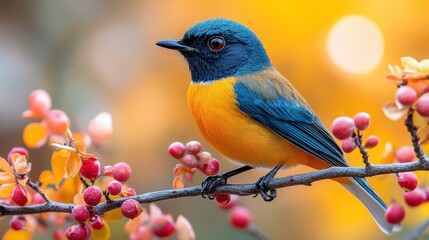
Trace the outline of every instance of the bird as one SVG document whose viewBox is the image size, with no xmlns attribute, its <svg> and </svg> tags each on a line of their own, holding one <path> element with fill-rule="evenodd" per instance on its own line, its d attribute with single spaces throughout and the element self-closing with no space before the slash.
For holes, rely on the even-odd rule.
<svg viewBox="0 0 429 240">
<path fill-rule="evenodd" d="M 273 168 L 268 174 L 255 183 L 265 201 L 272 200 L 276 195 L 276 191 L 267 189 L 267 181 L 271 180 L 279 169 L 284 169 L 299 165 L 304 165 L 317 169 L 333 167 L 349 167 L 341 149 L 304 98 L 296 89 L 275 67 L 270 60 L 262 43 L 252 30 L 240 23 L 225 18 L 215 18 L 200 22 L 189 28 L 180 40 L 164 40 L 156 42 L 158 46 L 179 51 L 187 61 L 191 75 L 191 82 L 188 89 L 187 98 L 188 106 L 194 121 L 207 142 L 228 159 L 243 165 L 239 168 L 231 171 L 208 183 L 203 181 L 203 186 L 210 192 L 217 183 L 225 184 L 228 177 L 257 167 Z M 363 178 L 351 177 L 335 179 L 363 203 L 369 211 L 382 231 L 387 234 L 399 230 L 400 226 L 388 223 L 385 219 L 386 205 Z"/>
</svg>

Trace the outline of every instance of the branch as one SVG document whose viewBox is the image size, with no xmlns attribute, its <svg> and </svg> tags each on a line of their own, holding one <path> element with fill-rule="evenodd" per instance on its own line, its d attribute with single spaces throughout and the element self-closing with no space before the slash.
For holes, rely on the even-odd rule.
<svg viewBox="0 0 429 240">
<path fill-rule="evenodd" d="M 376 165 L 372 165 L 369 171 L 364 167 L 333 167 L 326 169 L 274 179 L 269 182 L 268 187 L 271 189 L 275 189 L 298 185 L 303 185 L 310 186 L 313 182 L 328 179 L 343 177 L 359 177 L 363 178 L 378 175 L 411 171 L 429 170 L 429 162 L 427 158 L 424 162 L 418 161 L 407 163 L 385 164 Z M 173 189 L 151 192 L 101 203 L 94 208 L 95 213 L 100 215 L 114 209 L 119 208 L 124 201 L 131 198 L 141 203 L 149 203 L 163 200 L 196 196 L 201 196 L 202 187 L 198 186 L 179 189 Z M 74 205 L 54 202 L 37 205 L 20 207 L 21 206 L 11 206 L 0 204 L 0 216 L 9 215 L 16 215 L 33 214 L 47 212 L 71 212 Z M 215 193 L 223 193 L 243 196 L 256 194 L 259 192 L 254 183 L 250 184 L 228 184 L 215 189 Z"/>
</svg>

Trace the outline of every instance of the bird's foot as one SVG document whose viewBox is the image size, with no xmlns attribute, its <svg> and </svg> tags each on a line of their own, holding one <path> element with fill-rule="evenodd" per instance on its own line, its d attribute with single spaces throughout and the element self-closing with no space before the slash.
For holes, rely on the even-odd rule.
<svg viewBox="0 0 429 240">
<path fill-rule="evenodd" d="M 270 201 L 275 200 L 273 199 L 277 197 L 277 190 L 275 189 L 270 189 L 268 185 L 270 181 L 274 178 L 276 174 L 283 165 L 283 163 L 281 163 L 274 168 L 264 176 L 259 179 L 255 184 L 257 189 L 258 189 L 259 193 L 264 201 Z"/>
<path fill-rule="evenodd" d="M 210 176 L 205 179 L 202 183 L 201 185 L 202 189 L 201 193 L 203 198 L 206 198 L 206 196 L 211 200 L 215 199 L 216 193 L 214 192 L 217 187 L 227 184 L 227 179 L 228 179 L 224 174 L 220 174 L 218 175 Z"/>
<path fill-rule="evenodd" d="M 215 192 L 216 188 L 227 184 L 227 180 L 228 178 L 236 175 L 249 170 L 253 168 L 250 166 L 245 165 L 239 168 L 226 172 L 225 173 L 207 177 L 202 183 L 201 185 L 202 189 L 201 193 L 203 198 L 207 197 L 211 200 L 215 199 L 216 194 Z"/>
</svg>

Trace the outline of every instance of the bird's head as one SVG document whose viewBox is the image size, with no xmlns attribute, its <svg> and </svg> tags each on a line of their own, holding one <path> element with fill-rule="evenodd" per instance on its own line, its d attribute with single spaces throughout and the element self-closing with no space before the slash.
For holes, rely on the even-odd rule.
<svg viewBox="0 0 429 240">
<path fill-rule="evenodd" d="M 249 29 L 243 25 L 231 20 L 223 19 L 211 19 L 199 23 L 190 28 L 184 35 L 181 40 L 165 40 L 157 42 L 157 45 L 167 48 L 177 50 L 183 55 L 188 62 L 192 77 L 192 82 L 208 82 L 228 77 L 249 74 L 268 68 L 271 64 L 262 44 L 255 34 Z"/>
</svg>

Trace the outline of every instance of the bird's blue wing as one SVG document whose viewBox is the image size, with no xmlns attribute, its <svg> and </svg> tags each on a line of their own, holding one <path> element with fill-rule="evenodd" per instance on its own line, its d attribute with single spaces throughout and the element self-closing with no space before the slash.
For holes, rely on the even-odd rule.
<svg viewBox="0 0 429 240">
<path fill-rule="evenodd" d="M 267 78 L 263 83 L 254 81 L 249 81 L 242 79 L 234 84 L 234 91 L 236 95 L 236 104 L 241 111 L 263 124 L 296 146 L 316 157 L 325 161 L 331 165 L 336 166 L 348 166 L 344 159 L 342 151 L 329 133 L 307 104 L 297 95 L 293 93 L 295 91 L 291 85 L 285 85 L 280 81 L 275 81 L 271 82 Z"/>
</svg>

